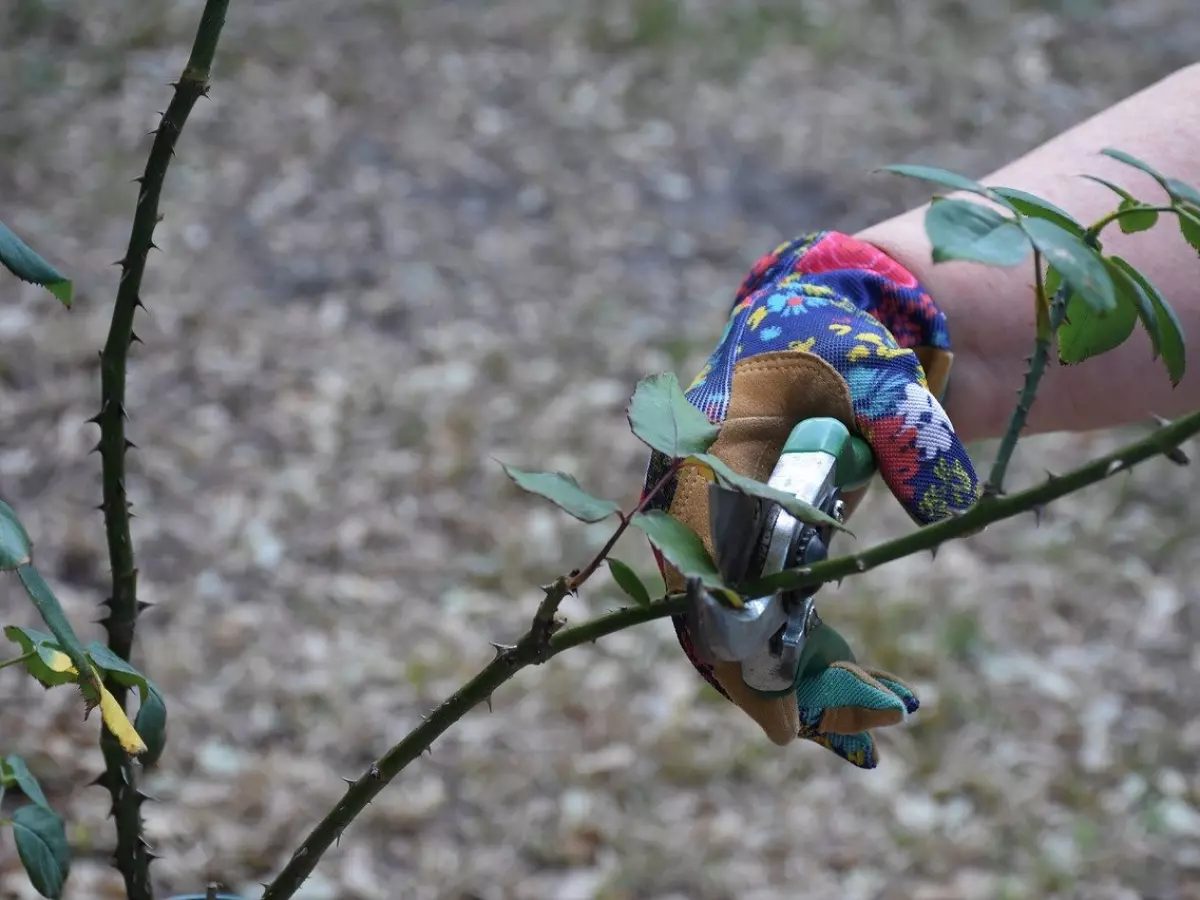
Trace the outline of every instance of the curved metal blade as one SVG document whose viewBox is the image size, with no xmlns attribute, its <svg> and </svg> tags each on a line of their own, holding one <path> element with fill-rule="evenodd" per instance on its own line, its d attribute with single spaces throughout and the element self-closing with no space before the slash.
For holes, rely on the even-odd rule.
<svg viewBox="0 0 1200 900">
<path fill-rule="evenodd" d="M 748 565 L 761 539 L 765 513 L 765 504 L 757 498 L 711 481 L 708 487 L 709 499 L 709 523 L 714 552 L 714 560 L 722 579 L 729 583 L 737 583 L 759 574 L 746 572 Z"/>
</svg>

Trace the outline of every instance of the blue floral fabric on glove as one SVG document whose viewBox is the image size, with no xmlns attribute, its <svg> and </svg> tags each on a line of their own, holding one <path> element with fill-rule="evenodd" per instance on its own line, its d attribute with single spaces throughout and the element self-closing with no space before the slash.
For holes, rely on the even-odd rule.
<svg viewBox="0 0 1200 900">
<path fill-rule="evenodd" d="M 915 347 L 950 353 L 950 342 L 944 316 L 912 275 L 876 248 L 841 233 L 818 232 L 783 244 L 756 264 L 742 286 L 717 349 L 687 391 L 688 399 L 717 423 L 725 417 L 735 362 L 761 353 L 791 349 L 811 352 L 832 364 L 849 385 L 858 429 L 874 451 L 881 477 L 912 518 L 920 524 L 930 524 L 971 506 L 979 496 L 980 486 L 971 461 L 939 401 L 932 395 Z"/>
</svg>

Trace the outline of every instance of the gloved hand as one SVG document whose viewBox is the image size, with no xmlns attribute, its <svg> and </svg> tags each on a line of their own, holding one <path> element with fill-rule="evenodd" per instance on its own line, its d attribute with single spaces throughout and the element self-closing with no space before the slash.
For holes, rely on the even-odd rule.
<svg viewBox="0 0 1200 900">
<path fill-rule="evenodd" d="M 835 417 L 872 447 L 880 477 L 917 524 L 929 524 L 970 507 L 979 497 L 980 485 L 970 459 L 940 403 L 953 359 L 944 316 L 912 274 L 878 249 L 843 233 L 818 232 L 784 243 L 756 263 L 738 291 L 726 328 L 714 352 L 687 391 L 688 400 L 722 428 L 710 451 L 741 474 L 766 481 L 794 425 L 810 417 Z M 819 743 L 860 768 L 874 768 L 878 758 L 869 729 L 902 721 L 920 705 L 912 690 L 893 675 L 847 662 L 838 662 L 799 683 L 795 698 L 764 699 L 743 684 L 736 662 L 705 663 L 695 651 L 682 616 L 674 618 L 676 632 L 685 653 L 710 684 L 754 718 L 773 741 L 782 746 L 800 737 Z M 649 505 L 675 517 L 697 532 L 712 555 L 706 476 L 688 466 Z M 658 482 L 671 461 L 654 452 L 648 465 L 644 491 Z M 668 591 L 683 591 L 684 577 L 655 551 Z M 847 519 L 862 500 L 864 487 L 844 497 Z"/>
</svg>

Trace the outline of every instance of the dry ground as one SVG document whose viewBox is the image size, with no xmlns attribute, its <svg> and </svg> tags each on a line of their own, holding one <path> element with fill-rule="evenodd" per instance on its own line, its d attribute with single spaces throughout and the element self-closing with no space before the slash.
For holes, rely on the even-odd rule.
<svg viewBox="0 0 1200 900">
<path fill-rule="evenodd" d="M 855 228 L 925 197 L 921 186 L 866 174 L 887 161 L 928 161 L 978 174 L 1196 57 L 1200 23 L 1194 0 L 905 0 L 804 0 L 798 4 L 670 0 L 439 2 L 233 0 L 210 99 L 197 109 L 170 174 L 130 382 L 134 532 L 145 600 L 139 658 L 170 698 L 170 747 L 147 788 L 162 801 L 146 809 L 162 897 L 216 878 L 253 897 L 344 785 L 489 657 L 488 640 L 512 637 L 532 613 L 537 584 L 578 563 L 604 536 L 513 490 L 492 458 L 573 471 L 594 490 L 633 499 L 644 459 L 621 414 L 637 377 L 670 368 L 689 378 L 717 336 L 725 305 L 749 262 L 784 236 L 812 227 Z M 823 607 L 866 656 L 915 677 L 927 705 L 914 725 L 883 734 L 884 765 L 865 774 L 808 745 L 779 752 L 689 669 L 664 621 L 620 635 L 526 673 L 456 728 L 369 808 L 302 891 L 307 900 L 401 898 L 726 900 L 835 896 L 849 900 L 1200 898 L 1200 667 L 1194 474 L 1158 463 L 1054 507 L 1038 531 L 1028 519 L 846 583 Z M 0 6 L 0 216 L 80 280 L 74 312 L 7 278 L 0 284 L 0 491 L 24 516 L 47 572 L 87 638 L 107 579 L 92 425 L 101 347 L 149 131 L 185 58 L 201 0 L 10 0 Z M 103 791 L 80 787 L 98 771 L 97 719 L 83 723 L 71 691 L 46 693 L 6 670 L 0 745 L 25 754 L 69 817 L 76 856 L 70 900 L 119 897 Z M 1021 453 L 1015 481 L 1098 454 L 1119 435 L 1032 440 Z M 899 533 L 908 523 L 881 491 L 856 517 L 864 542 Z M 0 856 L 0 896 L 30 897 L 6 838 Z M 566 608 L 573 619 L 619 602 L 605 585 Z M 3 622 L 34 621 L 12 585 L 4 589 Z M 621 555 L 648 570 L 646 547 L 630 539 Z"/>
</svg>

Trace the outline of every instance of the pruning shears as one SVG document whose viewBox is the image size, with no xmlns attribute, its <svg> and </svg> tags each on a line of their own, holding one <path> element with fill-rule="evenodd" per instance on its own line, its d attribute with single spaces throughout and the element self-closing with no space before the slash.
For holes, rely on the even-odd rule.
<svg viewBox="0 0 1200 900">
<path fill-rule="evenodd" d="M 739 662 L 743 683 L 762 697 L 773 698 L 793 693 L 801 679 L 816 674 L 833 662 L 856 660 L 846 641 L 817 614 L 813 590 L 787 590 L 748 599 L 737 609 L 719 595 L 695 583 L 689 587 L 685 620 L 697 651 L 709 661 Z M 826 560 L 835 529 L 828 525 L 816 526 L 799 521 L 775 501 L 755 497 L 713 482 L 709 484 L 709 521 L 717 569 L 727 584 L 742 584 L 789 569 Z M 871 448 L 836 418 L 809 418 L 796 425 L 785 442 L 767 485 L 795 496 L 841 522 L 845 511 L 843 494 L 863 487 L 877 471 Z"/>
</svg>

